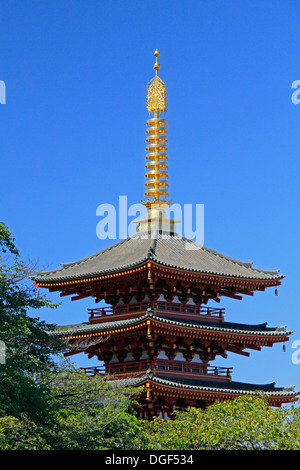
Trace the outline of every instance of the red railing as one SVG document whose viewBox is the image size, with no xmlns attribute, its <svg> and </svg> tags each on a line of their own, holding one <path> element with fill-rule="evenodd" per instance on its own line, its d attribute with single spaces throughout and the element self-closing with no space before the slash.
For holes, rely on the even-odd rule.
<svg viewBox="0 0 300 470">
<path fill-rule="evenodd" d="M 219 367 L 215 366 L 210 366 L 206 364 L 181 361 L 159 360 L 153 362 L 145 360 L 146 361 L 128 362 L 109 364 L 106 366 L 101 366 L 82 368 L 85 371 L 86 375 L 93 376 L 106 373 L 110 375 L 119 374 L 126 374 L 144 372 L 149 369 L 158 371 L 175 376 L 176 374 L 183 375 L 191 375 L 212 376 L 225 379 L 230 380 L 232 368 Z"/>
<path fill-rule="evenodd" d="M 206 364 L 180 361 L 157 360 L 156 369 L 162 371 L 186 373 L 205 375 L 223 376 L 224 377 L 230 378 L 230 373 L 232 370 L 232 368 L 228 368 L 216 366 L 210 366 Z"/>
<path fill-rule="evenodd" d="M 196 318 L 200 316 L 203 319 L 208 319 L 218 321 L 222 321 L 225 308 L 219 308 L 199 306 L 181 303 L 176 303 L 161 301 L 150 302 L 151 301 L 113 306 L 109 306 L 101 308 L 88 309 L 89 317 L 89 322 L 107 321 L 109 316 L 113 315 L 115 317 L 120 315 L 120 318 L 125 318 L 136 313 L 144 313 L 149 307 L 154 312 L 163 312 L 172 315 L 184 314 L 184 317 L 189 318 Z"/>
</svg>

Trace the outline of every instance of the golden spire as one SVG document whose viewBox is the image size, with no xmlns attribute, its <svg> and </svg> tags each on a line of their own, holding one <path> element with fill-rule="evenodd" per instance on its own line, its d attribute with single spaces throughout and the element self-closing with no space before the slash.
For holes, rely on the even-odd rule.
<svg viewBox="0 0 300 470">
<path fill-rule="evenodd" d="M 147 120 L 146 139 L 145 188 L 144 196 L 148 198 L 143 204 L 150 209 L 153 206 L 163 206 L 167 205 L 166 196 L 168 196 L 168 190 L 167 137 L 166 120 L 160 117 L 161 113 L 165 113 L 167 109 L 166 92 L 166 88 L 164 83 L 157 74 L 160 67 L 158 60 L 160 54 L 157 49 L 154 53 L 156 60 L 153 68 L 155 69 L 155 77 L 147 84 L 146 107 L 151 117 Z"/>
<path fill-rule="evenodd" d="M 167 108 L 166 92 L 166 88 L 164 83 L 158 75 L 158 71 L 161 67 L 157 60 L 160 54 L 157 49 L 154 53 L 156 60 L 154 65 L 155 75 L 153 79 L 147 84 L 146 103 L 146 107 L 150 115 L 147 121 L 146 136 L 145 177 L 145 188 L 144 195 L 147 201 L 142 201 L 143 205 L 147 207 L 148 211 L 145 219 L 137 221 L 137 231 L 142 232 L 155 232 L 160 231 L 174 232 L 176 221 L 168 219 L 165 209 L 172 204 L 165 199 L 168 197 L 168 168 L 167 145 L 167 131 L 166 127 L 167 123 L 166 119 L 162 118 L 161 114 L 166 112 Z"/>
</svg>

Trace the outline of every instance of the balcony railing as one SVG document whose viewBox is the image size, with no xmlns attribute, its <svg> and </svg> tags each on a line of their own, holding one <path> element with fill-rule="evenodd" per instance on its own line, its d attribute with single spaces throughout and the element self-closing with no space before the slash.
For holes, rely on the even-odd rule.
<svg viewBox="0 0 300 470">
<path fill-rule="evenodd" d="M 104 366 L 88 367 L 83 369 L 88 376 L 95 376 L 99 374 L 105 374 L 121 376 L 144 372 L 149 369 L 160 372 L 168 376 L 189 376 L 193 375 L 194 378 L 216 378 L 227 381 L 231 380 L 231 374 L 232 368 L 219 367 L 215 366 L 210 366 L 206 364 L 181 361 L 161 360 L 157 360 L 153 362 L 146 360 L 145 361 L 114 363 Z"/>
<path fill-rule="evenodd" d="M 177 361 L 161 360 L 157 360 L 156 367 L 157 370 L 167 372 L 176 372 L 192 374 L 206 375 L 222 377 L 220 376 L 230 378 L 231 376 L 230 374 L 233 368 L 228 368 L 216 366 L 211 366 L 206 364 L 189 362 Z"/>
<path fill-rule="evenodd" d="M 109 306 L 101 308 L 88 309 L 89 317 L 89 322 L 109 321 L 109 317 L 113 315 L 115 320 L 116 317 L 124 319 L 139 313 L 144 314 L 147 309 L 150 308 L 155 312 L 167 314 L 167 316 L 184 316 L 185 318 L 198 319 L 208 319 L 212 321 L 223 321 L 225 308 L 219 308 L 199 306 L 183 303 L 178 303 L 162 301 L 156 301 L 154 302 L 146 301 L 144 302 L 135 303 L 113 306 Z"/>
</svg>

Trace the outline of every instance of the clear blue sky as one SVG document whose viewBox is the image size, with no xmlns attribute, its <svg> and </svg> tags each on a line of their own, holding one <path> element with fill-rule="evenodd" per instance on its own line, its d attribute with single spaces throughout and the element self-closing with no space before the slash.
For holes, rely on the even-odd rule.
<svg viewBox="0 0 300 470">
<path fill-rule="evenodd" d="M 104 202 L 117 205 L 119 195 L 127 195 L 129 204 L 139 202 L 143 197 L 146 112 L 145 105 L 146 84 L 153 77 L 154 49 L 160 49 L 160 75 L 166 84 L 168 96 L 168 132 L 170 196 L 175 203 L 205 204 L 205 245 L 228 256 L 245 261 L 253 261 L 255 266 L 265 269 L 279 269 L 286 276 L 276 298 L 273 289 L 239 301 L 224 299 L 221 305 L 227 308 L 226 320 L 251 324 L 268 322 L 269 326 L 285 325 L 294 331 L 284 354 L 281 345 L 251 353 L 250 359 L 229 354 L 227 361 L 216 359 L 215 365 L 234 366 L 233 380 L 257 383 L 275 382 L 279 386 L 295 384 L 300 391 L 300 366 L 292 363 L 292 341 L 300 340 L 299 293 L 299 188 L 300 106 L 292 103 L 292 81 L 299 80 L 300 4 L 295 0 L 205 0 L 147 2 L 143 0 L 62 0 L 48 1 L 0 1 L 1 19 L 0 42 L 0 79 L 6 83 L 6 105 L 0 105 L 1 162 L 0 217 L 13 233 L 23 258 L 39 259 L 41 267 L 57 268 L 60 262 L 74 261 L 100 250 L 113 241 L 100 241 L 96 235 L 96 207 Z M 55 311 L 40 312 L 43 319 L 60 324 L 78 323 L 87 319 L 86 308 L 94 306 L 91 300 L 73 302 L 64 297 L 61 307 Z M 96 365 L 95 361 L 85 359 L 85 365 Z M 56 302 L 60 297 L 54 293 L 51 297 Z"/>
</svg>

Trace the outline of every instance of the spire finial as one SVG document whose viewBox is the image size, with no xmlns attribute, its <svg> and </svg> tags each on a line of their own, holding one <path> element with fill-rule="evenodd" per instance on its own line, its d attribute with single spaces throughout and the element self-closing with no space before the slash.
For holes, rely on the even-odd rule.
<svg viewBox="0 0 300 470">
<path fill-rule="evenodd" d="M 161 206 L 168 204 L 166 198 L 168 195 L 168 180 L 167 147 L 167 131 L 166 127 L 167 123 L 165 119 L 161 117 L 161 113 L 165 113 L 167 108 L 166 97 L 166 88 L 164 83 L 158 75 L 158 71 L 160 67 L 158 60 L 160 53 L 157 49 L 154 53 L 156 60 L 154 65 L 155 75 L 153 79 L 149 82 L 147 87 L 146 104 L 150 117 L 147 121 L 146 140 L 146 150 L 145 195 L 147 198 L 145 205 L 149 208 L 154 204 Z"/>
<path fill-rule="evenodd" d="M 160 56 L 160 52 L 157 49 L 154 53 L 155 58 L 156 56 L 156 61 L 153 67 L 155 70 L 155 75 L 152 80 L 148 83 L 147 88 L 146 102 L 146 106 L 149 112 L 149 113 L 157 111 L 160 112 L 166 112 L 167 108 L 166 95 L 166 88 L 164 83 L 158 75 L 158 70 L 160 69 L 160 65 L 158 61 L 158 57 Z"/>
<path fill-rule="evenodd" d="M 158 62 L 158 57 L 160 56 L 160 52 L 156 49 L 155 53 L 154 51 L 154 56 L 156 57 L 156 61 L 153 68 L 154 68 L 156 72 L 156 76 L 158 73 L 159 68 L 160 70 L 160 64 Z"/>
</svg>

